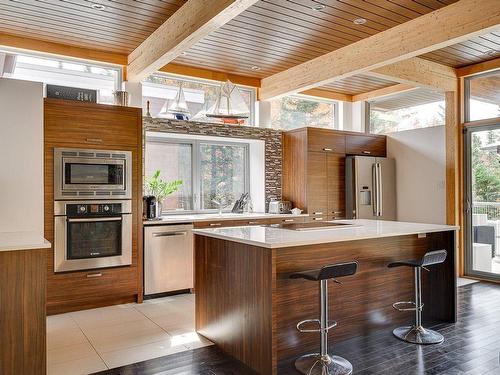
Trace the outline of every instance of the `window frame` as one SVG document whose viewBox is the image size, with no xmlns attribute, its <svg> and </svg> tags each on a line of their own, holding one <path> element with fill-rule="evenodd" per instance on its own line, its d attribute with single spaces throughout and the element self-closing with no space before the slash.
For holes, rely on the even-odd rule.
<svg viewBox="0 0 500 375">
<path fill-rule="evenodd" d="M 369 101 L 365 101 L 365 122 L 364 131 L 366 134 L 377 135 L 386 135 L 399 132 L 411 130 L 424 129 L 428 128 L 441 126 L 445 126 L 445 122 L 441 125 L 428 126 L 426 127 L 420 128 L 416 128 L 401 130 L 396 131 L 392 132 L 382 133 L 372 133 L 371 130 L 371 107 L 372 103 Z"/>
<path fill-rule="evenodd" d="M 185 82 L 201 84 L 213 86 L 219 88 L 225 81 L 219 81 L 207 79 L 192 77 L 184 76 L 170 73 L 166 73 L 158 71 L 150 75 L 161 76 L 170 79 L 177 80 Z M 255 87 L 248 86 L 236 84 L 234 85 L 241 91 L 250 93 L 250 97 L 251 103 L 249 108 L 250 110 L 250 116 L 248 120 L 249 124 L 244 126 L 256 127 L 256 115 L 257 91 Z M 144 81 L 141 81 L 141 84 L 144 84 Z M 144 96 L 144 93 L 141 95 Z"/>
<path fill-rule="evenodd" d="M 464 87 L 463 91 L 464 95 L 463 94 L 464 100 L 463 104 L 464 106 L 464 122 L 471 122 L 470 117 L 470 111 L 471 89 L 471 84 L 470 86 L 471 81 L 478 78 L 491 76 L 496 75 L 500 75 L 500 68 L 495 70 L 481 73 L 466 77 L 464 77 L 463 82 L 463 87 Z M 473 120 L 476 121 L 484 121 L 493 120 L 496 118 L 486 118 L 488 119 Z"/>
<path fill-rule="evenodd" d="M 146 138 L 146 150 L 148 142 L 176 144 L 191 144 L 191 170 L 193 210 L 165 210 L 162 206 L 162 215 L 178 215 L 189 214 L 212 213 L 218 212 L 218 209 L 202 209 L 202 194 L 201 171 L 201 153 L 200 148 L 202 144 L 221 146 L 236 146 L 244 148 L 244 186 L 245 192 L 250 192 L 250 143 L 244 142 L 216 140 L 180 138 L 156 137 L 150 136 Z M 225 212 L 231 212 L 232 207 L 228 206 L 221 211 Z"/>
<path fill-rule="evenodd" d="M 106 69 L 116 70 L 117 74 L 117 78 L 115 82 L 115 91 L 122 89 L 123 81 L 123 67 L 120 65 L 106 63 L 90 60 L 49 54 L 41 52 L 34 51 L 24 52 L 26 51 L 0 46 L 0 53 L 4 53 L 13 54 L 18 56 L 22 56 L 45 59 L 59 62 L 76 63 L 88 65 Z M 42 82 L 45 87 L 46 83 Z M 16 79 L 15 77 L 10 79 Z"/>
<path fill-rule="evenodd" d="M 327 128 L 319 127 L 313 127 L 311 128 L 327 129 L 340 130 L 340 120 L 339 109 L 340 111 L 339 101 L 331 99 L 323 98 L 309 95 L 299 94 L 295 94 L 286 96 L 287 97 L 304 100 L 329 104 L 333 106 L 332 127 Z M 270 121 L 271 128 L 273 129 L 286 131 L 293 130 L 293 129 L 288 129 L 276 128 L 272 126 L 272 113 L 270 113 L 271 118 Z M 297 129 L 303 127 L 308 127 L 308 125 L 304 125 L 294 129 Z M 281 100 L 281 98 L 276 100 Z"/>
</svg>

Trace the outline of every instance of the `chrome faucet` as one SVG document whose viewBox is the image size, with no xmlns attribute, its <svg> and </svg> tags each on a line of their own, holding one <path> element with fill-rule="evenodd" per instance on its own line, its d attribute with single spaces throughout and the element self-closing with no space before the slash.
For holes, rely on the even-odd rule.
<svg viewBox="0 0 500 375">
<path fill-rule="evenodd" d="M 212 199 L 211 202 L 217 205 L 218 205 L 218 210 L 219 216 L 222 216 L 222 203 L 214 199 Z"/>
</svg>

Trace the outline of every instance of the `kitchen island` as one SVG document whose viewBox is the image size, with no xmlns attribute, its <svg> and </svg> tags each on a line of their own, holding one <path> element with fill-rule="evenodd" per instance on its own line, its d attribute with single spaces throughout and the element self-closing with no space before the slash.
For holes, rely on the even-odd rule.
<svg viewBox="0 0 500 375">
<path fill-rule="evenodd" d="M 304 353 L 317 352 L 319 348 L 319 335 L 315 333 L 299 333 L 295 326 L 301 320 L 319 317 L 319 288 L 316 282 L 288 278 L 293 272 L 317 269 L 329 264 L 356 260 L 359 264 L 358 274 L 342 279 L 343 285 L 336 284 L 329 289 L 330 304 L 329 309 L 331 318 L 339 324 L 330 334 L 333 342 L 363 335 L 376 330 L 390 331 L 397 326 L 412 321 L 412 315 L 395 311 L 391 304 L 397 301 L 411 301 L 413 297 L 413 271 L 408 268 L 388 269 L 386 264 L 398 260 L 420 258 L 427 251 L 445 249 L 449 253 L 446 262 L 423 274 L 424 323 L 456 322 L 456 227 L 452 226 L 368 220 L 337 221 L 348 225 L 324 229 L 294 230 L 270 226 L 252 226 L 194 230 L 195 244 L 196 330 L 228 353 L 262 374 L 277 374 L 279 362 L 290 360 Z"/>
</svg>

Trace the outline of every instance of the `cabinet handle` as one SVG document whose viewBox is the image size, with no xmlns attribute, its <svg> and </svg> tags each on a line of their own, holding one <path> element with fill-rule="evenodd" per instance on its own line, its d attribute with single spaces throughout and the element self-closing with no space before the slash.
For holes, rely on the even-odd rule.
<svg viewBox="0 0 500 375">
<path fill-rule="evenodd" d="M 210 223 L 210 226 L 221 226 L 221 223 Z"/>
<path fill-rule="evenodd" d="M 313 221 L 320 221 L 324 219 L 321 217 L 317 218 L 313 218 Z"/>
<path fill-rule="evenodd" d="M 284 222 L 294 222 L 294 219 L 283 219 L 285 220 L 281 220 Z"/>
<path fill-rule="evenodd" d="M 342 214 L 342 212 L 340 211 L 333 211 L 332 214 Z"/>
<path fill-rule="evenodd" d="M 249 221 L 248 224 L 250 225 L 259 224 L 259 222 L 255 221 Z"/>
<path fill-rule="evenodd" d="M 334 150 L 331 148 L 323 148 L 323 151 L 330 152 Z"/>
<path fill-rule="evenodd" d="M 314 215 L 323 215 L 323 212 L 313 212 Z"/>
<path fill-rule="evenodd" d="M 86 277 L 89 278 L 101 277 L 102 275 L 102 273 L 93 273 L 91 274 L 87 274 Z"/>
<path fill-rule="evenodd" d="M 154 232 L 153 237 L 162 237 L 179 236 L 183 236 L 187 235 L 187 232 L 165 232 L 163 233 L 155 233 Z"/>
<path fill-rule="evenodd" d="M 89 143 L 101 143 L 103 142 L 102 139 L 96 138 L 86 138 L 86 142 Z"/>
<path fill-rule="evenodd" d="M 364 154 L 371 154 L 371 151 L 365 150 L 361 152 Z"/>
</svg>

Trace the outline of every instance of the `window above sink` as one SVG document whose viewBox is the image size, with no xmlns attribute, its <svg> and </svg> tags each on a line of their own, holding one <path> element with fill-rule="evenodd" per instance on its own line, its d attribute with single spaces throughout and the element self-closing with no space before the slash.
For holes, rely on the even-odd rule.
<svg viewBox="0 0 500 375">
<path fill-rule="evenodd" d="M 235 201 L 245 192 L 250 192 L 255 211 L 263 212 L 264 190 L 264 142 L 255 140 L 227 138 L 151 132 L 147 132 L 145 154 L 145 177 L 149 178 L 156 170 L 160 170 L 160 176 L 164 181 L 182 180 L 183 182 L 178 191 L 173 193 L 162 202 L 162 214 L 211 213 L 218 211 L 218 202 L 222 203 L 224 212 L 230 212 Z"/>
</svg>

